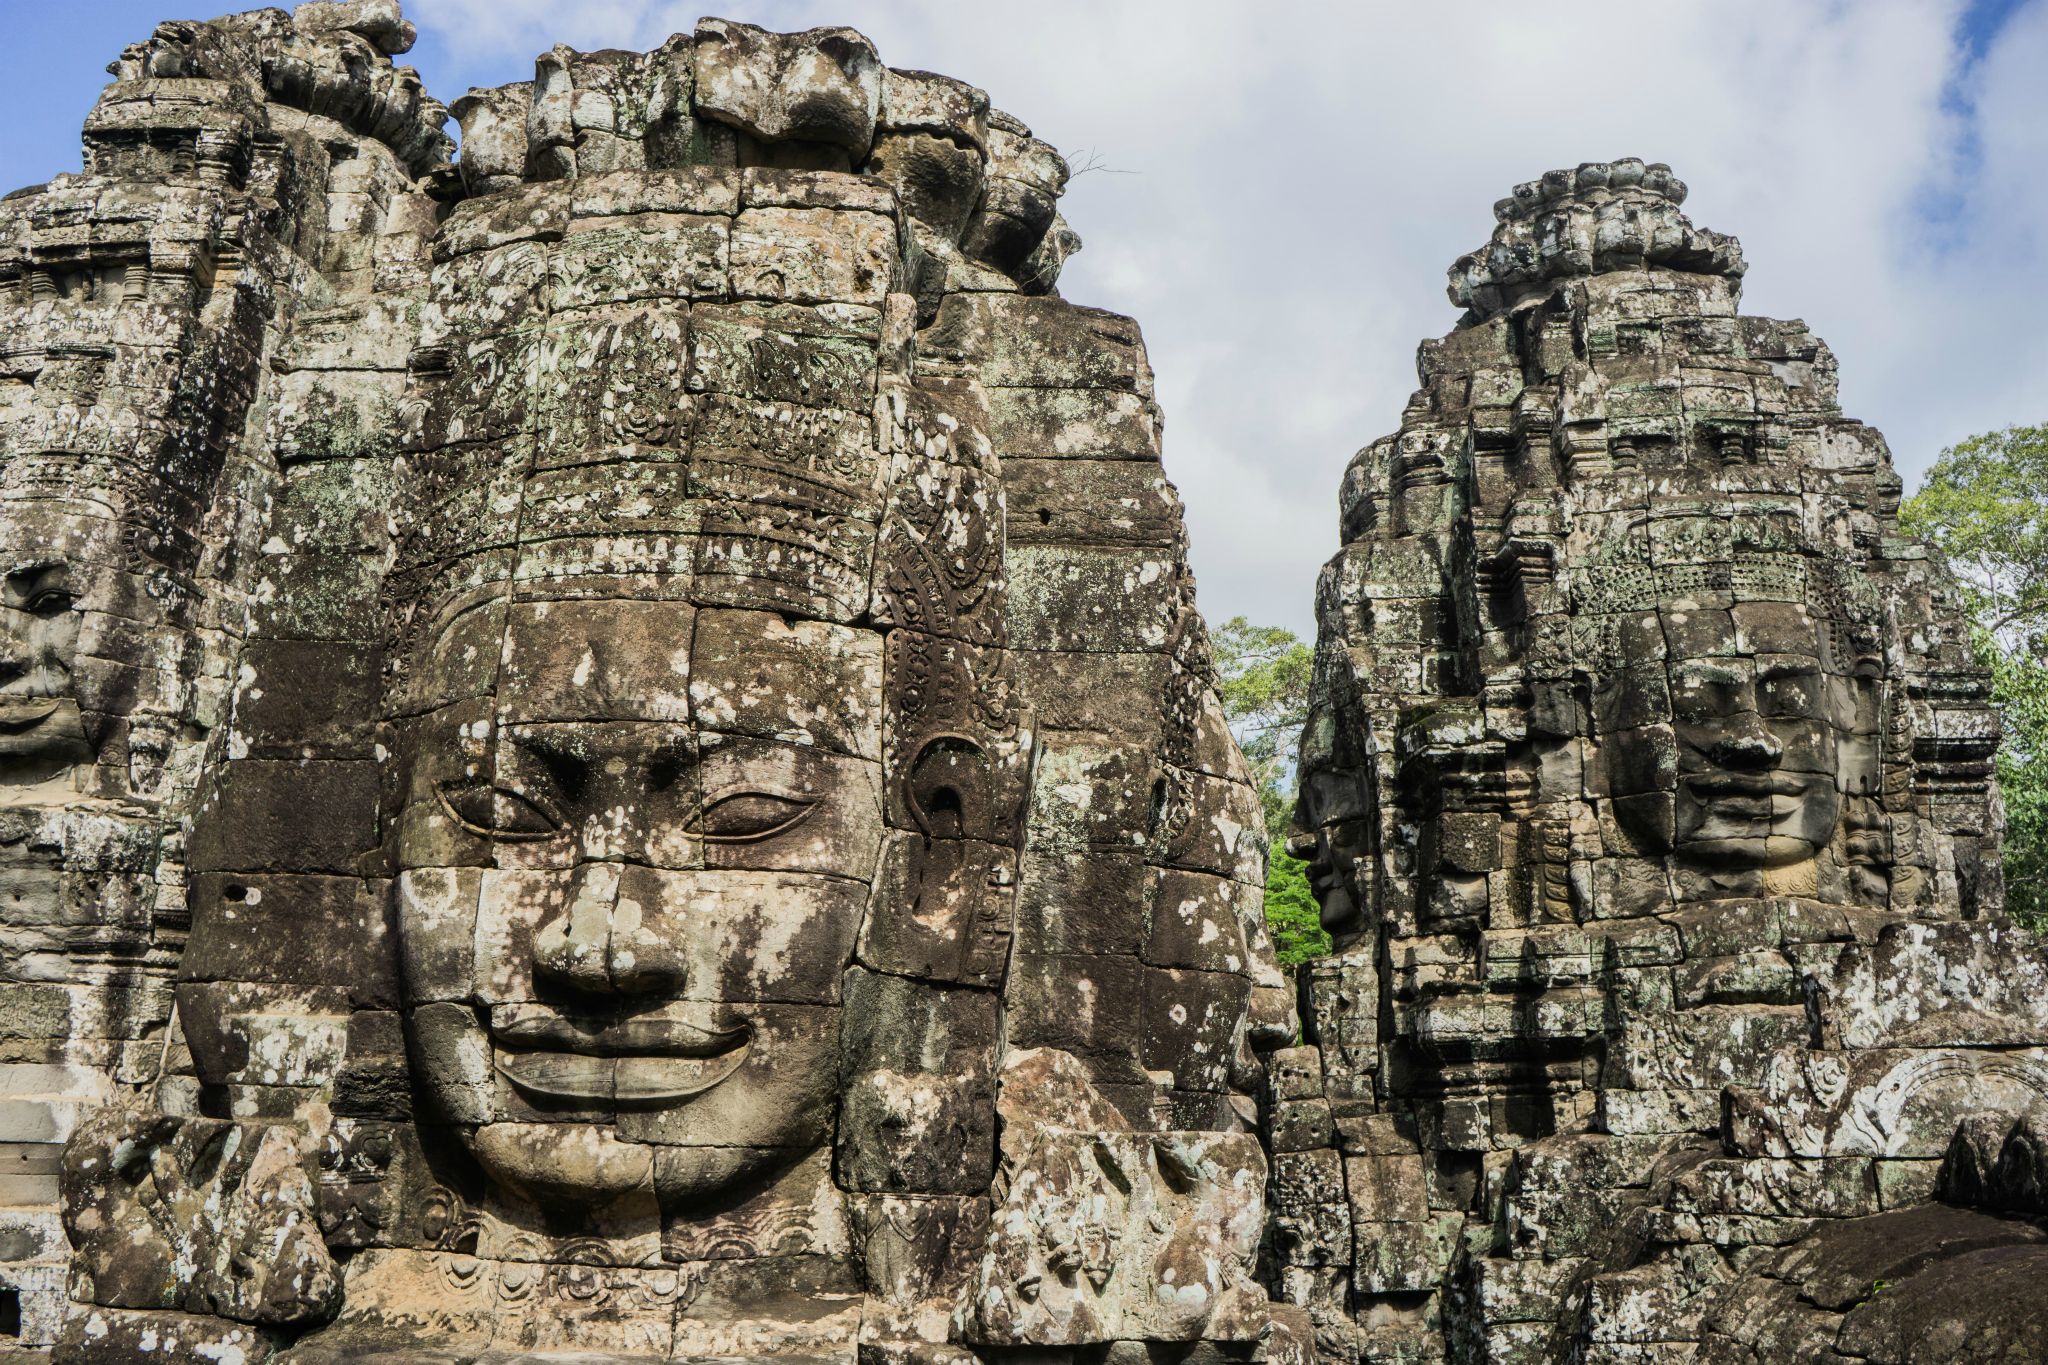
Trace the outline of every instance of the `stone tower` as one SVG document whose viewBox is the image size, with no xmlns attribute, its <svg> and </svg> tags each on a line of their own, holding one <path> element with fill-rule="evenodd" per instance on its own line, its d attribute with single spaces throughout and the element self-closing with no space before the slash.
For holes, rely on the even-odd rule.
<svg viewBox="0 0 2048 1365">
<path fill-rule="evenodd" d="M 2039 950 L 2001 917 L 1995 717 L 1948 570 L 1896 527 L 1899 485 L 1882 438 L 1837 408 L 1834 357 L 1804 325 L 1740 314 L 1741 247 L 1683 216 L 1686 187 L 1665 166 L 1624 159 L 1549 173 L 1496 205 L 1493 239 L 1449 271 L 1460 324 L 1419 351 L 1420 380 L 1397 432 L 1358 453 L 1342 482 L 1340 551 L 1320 576 L 1314 710 L 1302 745 L 1299 832 L 1338 951 L 1311 969 L 1307 1048 L 1283 1053 L 1275 1074 L 1276 1283 L 1313 1313 L 1331 1358 L 1620 1361 L 1690 1359 L 1717 1292 L 1817 1226 L 1926 1202 L 1961 1120 L 1987 1113 L 1998 1135 L 2048 1103 Z"/>
<path fill-rule="evenodd" d="M 13 678 L 0 696 L 0 759 L 23 894 L 8 907 L 8 1139 L 33 1163 L 0 1276 L 24 1306 L 21 1341 L 71 1361 L 861 1360 L 1131 1359 L 1157 1349 L 1235 1360 L 1305 1361 L 1307 1320 L 1256 1280 L 1268 1170 L 1257 1126 L 1265 1056 L 1299 1029 L 1263 925 L 1260 805 L 1222 719 L 1137 326 L 1058 297 L 1065 163 L 972 85 L 886 66 L 852 29 L 780 34 L 713 19 L 647 53 L 549 51 L 527 80 L 455 100 L 464 152 L 452 163 L 443 110 L 394 59 L 414 36 L 391 0 L 353 0 L 164 26 L 124 54 L 87 128 L 87 166 L 0 206 L 0 306 L 13 310 L 0 410 L 0 544 Z"/>
<path fill-rule="evenodd" d="M 189 922 L 187 824 L 232 710 L 239 664 L 293 649 L 305 660 L 318 633 L 281 624 L 296 613 L 259 519 L 265 501 L 291 496 L 279 449 L 337 452 L 349 414 L 295 405 L 293 322 L 368 291 L 373 276 L 424 272 L 421 226 L 433 217 L 419 178 L 448 153 L 443 112 L 383 54 L 406 41 L 392 14 L 359 21 L 329 6 L 294 23 L 275 10 L 213 25 L 163 24 L 151 42 L 124 50 L 83 130 L 84 169 L 0 199 L 0 623 L 7 655 L 0 695 L 4 967 L 0 967 L 0 1136 L 8 1167 L 0 1226 L 6 1321 L 23 1343 L 48 1342 L 63 1312 L 65 1244 L 56 1213 L 59 1146 L 94 1104 L 142 1093 L 160 1076 Z"/>
</svg>

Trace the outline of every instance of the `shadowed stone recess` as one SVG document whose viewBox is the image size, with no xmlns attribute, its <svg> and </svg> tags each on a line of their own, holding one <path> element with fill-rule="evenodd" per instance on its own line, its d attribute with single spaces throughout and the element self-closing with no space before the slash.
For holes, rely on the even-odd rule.
<svg viewBox="0 0 2048 1365">
<path fill-rule="evenodd" d="M 2048 973 L 2039 944 L 2002 916 L 1995 716 L 1949 570 L 1896 527 L 1899 484 L 1881 436 L 1839 412 L 1832 354 L 1804 325 L 1739 313 L 1740 245 L 1688 222 L 1670 169 L 1627 159 L 1551 172 L 1497 204 L 1493 239 L 1449 272 L 1459 327 L 1420 348 L 1420 380 L 1397 432 L 1357 454 L 1341 486 L 1341 548 L 1318 581 L 1319 643 L 1296 829 L 1337 951 L 1306 969 L 1303 1047 L 1276 1052 L 1268 1071 L 1274 1229 L 1266 1277 L 1277 1296 L 1309 1310 L 1322 1360 L 1623 1362 L 2020 1359 L 2040 1356 L 2044 1318 L 2020 1284 L 2040 1270 L 2040 1125 L 2048 1108 Z"/>
<path fill-rule="evenodd" d="M 1257 1279 L 1270 1172 L 1259 1107 L 1268 1056 L 1300 1028 L 1264 926 L 1261 805 L 1222 718 L 1139 328 L 1058 297 L 1065 162 L 972 85 L 890 67 L 850 28 L 783 34 L 712 19 L 646 53 L 547 51 L 528 80 L 437 104 L 394 59 L 415 37 L 394 0 L 356 0 L 165 25 L 122 54 L 85 130 L 85 169 L 0 201 L 0 827 L 1 1282 L 22 1304 L 21 1350 L 69 1362 L 833 1361 L 868 1365 L 1165 1359 L 1308 1362 L 1309 1320 Z"/>
</svg>

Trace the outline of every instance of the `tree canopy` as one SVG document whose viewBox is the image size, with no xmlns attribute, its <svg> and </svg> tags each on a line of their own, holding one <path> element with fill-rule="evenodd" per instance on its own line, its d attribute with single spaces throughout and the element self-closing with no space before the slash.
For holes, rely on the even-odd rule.
<svg viewBox="0 0 2048 1365">
<path fill-rule="evenodd" d="M 1285 628 L 1253 625 L 1241 615 L 1227 622 L 1212 634 L 1223 707 L 1265 802 L 1269 836 L 1276 849 L 1283 842 L 1294 801 L 1292 778 L 1295 749 L 1307 715 L 1313 656 L 1312 649 Z"/>
<path fill-rule="evenodd" d="M 1901 528 L 1942 548 L 1970 594 L 1977 624 L 2007 644 L 2029 644 L 2035 654 L 2042 652 L 2031 638 L 2048 626 L 2048 424 L 2012 427 L 1972 437 L 1943 451 L 1926 476 L 1921 489 L 1900 508 Z"/>
<path fill-rule="evenodd" d="M 1285 853 L 1284 842 L 1295 802 L 1294 757 L 1302 727 L 1306 722 L 1313 655 L 1310 647 L 1284 628 L 1253 625 L 1242 615 L 1223 624 L 1212 636 L 1222 705 L 1261 794 L 1269 842 L 1265 913 L 1282 966 L 1291 966 L 1329 951 L 1331 944 L 1307 878 L 1307 864 Z"/>
<path fill-rule="evenodd" d="M 1943 549 L 1969 597 L 1978 654 L 1990 671 L 2005 730 L 1996 765 L 2008 817 L 2003 859 L 2009 913 L 2038 932 L 2048 929 L 2048 424 L 2010 427 L 1970 438 L 1944 451 L 1927 473 L 1922 489 L 1900 507 L 1901 528 Z"/>
</svg>

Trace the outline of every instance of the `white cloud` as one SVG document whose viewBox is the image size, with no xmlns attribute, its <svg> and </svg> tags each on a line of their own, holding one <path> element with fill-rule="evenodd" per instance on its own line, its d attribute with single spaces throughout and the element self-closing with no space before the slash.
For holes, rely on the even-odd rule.
<svg viewBox="0 0 2048 1365">
<path fill-rule="evenodd" d="M 2047 418 L 2048 337 L 2034 313 L 2048 293 L 2048 86 L 2048 4 L 2030 0 L 1973 68 L 1954 37 L 1963 0 L 1663 0 L 1567 0 L 1535 7 L 1469 0 L 1432 3 L 1226 3 L 1222 0 L 1044 0 L 1027 7 L 911 0 L 748 1 L 725 12 L 779 29 L 848 22 L 872 36 L 886 61 L 970 79 L 1064 150 L 1092 149 L 1113 170 L 1080 176 L 1063 207 L 1088 244 L 1061 282 L 1068 298 L 1133 314 L 1144 325 L 1168 418 L 1168 469 L 1187 501 L 1202 603 L 1213 620 L 1241 613 L 1308 631 L 1315 569 L 1335 547 L 1335 486 L 1351 451 L 1395 426 L 1412 385 L 1414 345 L 1455 321 L 1442 292 L 1444 267 L 1487 237 L 1493 200 L 1550 167 L 1627 154 L 1668 161 L 1692 186 L 1695 221 L 1742 237 L 1752 265 L 1746 304 L 1755 313 L 1804 317 L 1841 355 L 1846 410 L 1885 429 L 1909 481 L 1945 442 L 2000 424 Z M 414 0 L 409 9 L 452 60 L 430 80 L 510 80 L 547 44 L 647 47 L 695 22 L 696 7 L 647 0 Z M 1936 200 L 1957 210 L 1942 223 L 1924 213 Z"/>
</svg>

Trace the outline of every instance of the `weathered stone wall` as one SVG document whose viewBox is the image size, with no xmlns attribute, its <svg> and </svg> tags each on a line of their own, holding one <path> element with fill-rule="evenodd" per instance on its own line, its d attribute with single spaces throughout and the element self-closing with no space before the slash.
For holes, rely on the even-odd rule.
<svg viewBox="0 0 2048 1365">
<path fill-rule="evenodd" d="M 1899 486 L 1881 436 L 1839 413 L 1833 355 L 1802 325 L 1739 314 L 1740 245 L 1683 218 L 1684 186 L 1665 167 L 1624 160 L 1551 173 L 1497 205 L 1493 240 L 1450 270 L 1460 326 L 1420 349 L 1421 381 L 1397 433 L 1360 451 L 1342 483 L 1342 549 L 1321 575 L 1314 712 L 1303 742 L 1300 835 L 1338 951 L 1310 969 L 1306 1045 L 1274 1064 L 1274 1286 L 1313 1315 L 1325 1359 L 1607 1362 L 1690 1359 L 1704 1335 L 1745 1350 L 1712 1359 L 1861 1359 L 1873 1336 L 1823 1312 L 1761 1311 L 1826 1250 L 1800 1250 L 1759 1281 L 1777 1246 L 1881 1247 L 1892 1232 L 1850 1223 L 1925 1204 L 1960 1121 L 1977 1113 L 1980 1148 L 2048 1102 L 2040 948 L 2001 917 L 1995 718 L 1948 571 L 1895 525 Z M 1945 1359 L 1923 1312 L 1871 1359 Z M 1907 1255 L 1875 1258 L 1878 1281 L 1948 1235 L 1938 1220 Z"/>
<path fill-rule="evenodd" d="M 158 1076 L 188 924 L 186 825 L 209 757 L 221 751 L 245 637 L 279 606 L 260 529 L 267 504 L 281 493 L 276 380 L 307 320 L 362 286 L 382 235 L 420 197 L 394 140 L 417 161 L 445 153 L 433 107 L 360 35 L 300 31 L 275 10 L 216 25 L 164 24 L 150 42 L 125 51 L 84 130 L 85 169 L 0 201 L 0 305 L 8 338 L 0 398 L 0 520 L 8 657 L 0 779 L 6 812 L 4 1014 L 5 1272 L 21 1307 L 20 1340 L 48 1342 L 62 1316 L 65 1245 L 55 1214 L 59 1147 L 89 1105 L 148 1089 Z"/>
<path fill-rule="evenodd" d="M 456 100 L 464 154 L 450 165 L 443 112 L 392 59 L 413 36 L 390 0 L 163 25 L 126 55 L 88 130 L 88 170 L 9 203 L 18 332 L 50 356 L 11 408 L 0 493 L 18 496 L 23 646 L 59 655 L 77 619 L 79 664 L 24 674 L 21 730 L 53 735 L 21 789 L 81 844 L 119 813 L 129 862 L 27 848 L 82 864 L 65 935 L 22 912 L 38 988 L 72 1008 L 17 1016 L 24 1061 L 72 1067 L 43 1142 L 60 1141 L 71 1307 L 45 1177 L 36 1264 L 0 1268 L 38 1304 L 23 1337 L 67 1360 L 498 1360 L 565 1350 L 619 1359 L 965 1360 L 1039 1352 L 1093 1358 L 1204 1340 L 1225 1359 L 1304 1359 L 1306 1322 L 1255 1282 L 1267 1165 L 1257 1129 L 1263 1054 L 1297 1036 L 1292 994 L 1265 937 L 1260 807 L 1220 713 L 1138 328 L 1052 292 L 1075 238 L 1056 215 L 1065 164 L 970 85 L 886 67 L 851 29 L 780 35 L 714 19 L 648 53 L 550 51 L 527 81 Z M 69 461 L 108 469 L 95 512 L 129 560 L 32 557 L 68 531 Z M 79 348 L 153 370 L 101 399 L 110 435 L 83 435 Z M 172 660 L 89 646 L 101 614 L 163 628 L 108 639 L 191 642 Z M 78 679 L 66 729 L 32 714 L 61 675 Z M 103 654 L 142 682 L 92 684 Z M 36 598 L 60 566 L 77 601 Z M 130 469 L 140 430 L 165 452 Z"/>
</svg>

